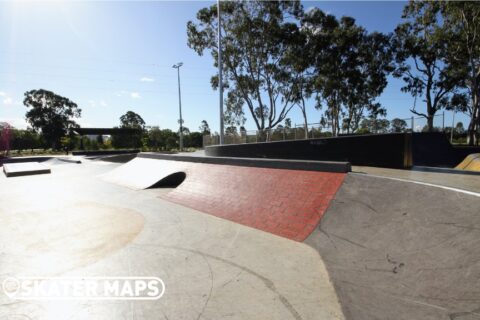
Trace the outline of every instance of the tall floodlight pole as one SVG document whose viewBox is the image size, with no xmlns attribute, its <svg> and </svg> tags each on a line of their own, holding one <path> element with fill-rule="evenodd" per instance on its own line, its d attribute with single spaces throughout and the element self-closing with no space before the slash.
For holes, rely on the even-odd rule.
<svg viewBox="0 0 480 320">
<path fill-rule="evenodd" d="M 183 151 L 183 121 L 182 117 L 181 98 L 180 78 L 180 68 L 183 64 L 184 63 L 180 62 L 174 65 L 173 64 L 173 68 L 177 69 L 178 83 L 179 106 L 179 115 L 180 119 L 179 120 L 180 130 L 179 135 L 180 139 L 179 144 L 180 151 Z"/>
<path fill-rule="evenodd" d="M 218 61 L 219 83 L 219 101 L 220 123 L 220 142 L 219 140 L 220 145 L 224 145 L 224 123 L 223 100 L 223 92 L 222 69 L 222 58 L 221 35 L 221 17 L 220 4 L 220 0 L 217 0 L 217 4 L 218 26 Z"/>
</svg>

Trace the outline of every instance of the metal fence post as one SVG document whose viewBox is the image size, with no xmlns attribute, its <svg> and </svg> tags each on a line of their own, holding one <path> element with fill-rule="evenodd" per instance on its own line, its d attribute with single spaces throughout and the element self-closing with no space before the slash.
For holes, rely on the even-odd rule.
<svg viewBox="0 0 480 320">
<path fill-rule="evenodd" d="M 454 108 L 452 115 L 452 125 L 450 137 L 450 143 L 453 143 L 453 139 L 454 127 L 455 115 L 456 109 Z"/>
<path fill-rule="evenodd" d="M 445 132 L 445 111 L 443 111 L 442 124 L 442 131 Z"/>
</svg>

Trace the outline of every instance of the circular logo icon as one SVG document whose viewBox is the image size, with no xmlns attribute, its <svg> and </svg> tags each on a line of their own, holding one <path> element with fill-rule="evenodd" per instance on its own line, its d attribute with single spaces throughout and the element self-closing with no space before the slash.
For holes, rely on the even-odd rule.
<svg viewBox="0 0 480 320">
<path fill-rule="evenodd" d="M 7 296 L 11 298 L 15 296 L 19 290 L 20 288 L 20 284 L 18 280 L 18 279 L 10 277 L 11 278 L 7 278 L 3 281 L 2 286 L 4 292 Z"/>
</svg>

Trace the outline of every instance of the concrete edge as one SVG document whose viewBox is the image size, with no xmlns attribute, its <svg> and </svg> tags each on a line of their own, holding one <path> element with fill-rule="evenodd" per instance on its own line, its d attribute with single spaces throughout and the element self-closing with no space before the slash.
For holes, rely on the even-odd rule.
<svg viewBox="0 0 480 320">
<path fill-rule="evenodd" d="M 414 171 L 429 172 L 444 173 L 453 174 L 474 175 L 479 175 L 480 177 L 480 171 L 465 170 L 461 169 L 447 168 L 436 167 L 420 166 L 414 166 L 410 169 Z"/>
<path fill-rule="evenodd" d="M 133 153 L 129 154 L 111 155 L 105 156 L 101 156 L 87 158 L 93 160 L 100 161 L 116 163 L 125 163 L 137 157 L 138 153 Z"/>
<path fill-rule="evenodd" d="M 46 168 L 42 169 L 25 171 L 12 172 L 8 172 L 4 165 L 3 169 L 4 173 L 8 178 L 12 177 L 25 176 L 41 174 L 49 174 L 51 173 L 51 169 L 50 168 Z"/>
<path fill-rule="evenodd" d="M 138 153 L 141 151 L 138 149 L 126 149 L 124 150 L 87 150 L 89 151 L 84 150 L 72 151 L 72 155 L 77 156 L 97 156 L 116 155 L 134 153 Z"/>
<path fill-rule="evenodd" d="M 347 162 L 317 161 L 307 160 L 292 160 L 276 159 L 254 158 L 213 157 L 175 155 L 148 153 L 139 153 L 137 157 L 142 158 L 159 159 L 164 160 L 179 161 L 212 164 L 227 165 L 251 167 L 297 170 L 310 171 L 315 171 L 341 173 L 346 173 L 351 172 L 351 164 Z"/>
<path fill-rule="evenodd" d="M 4 164 L 13 163 L 33 162 L 42 162 L 55 158 L 54 156 L 27 156 L 25 157 L 15 157 L 1 158 L 0 161 L 0 166 Z"/>
<path fill-rule="evenodd" d="M 82 163 L 81 160 L 77 159 L 67 158 L 62 158 L 61 157 L 57 158 L 57 159 L 64 162 L 73 163 L 80 164 Z"/>
</svg>

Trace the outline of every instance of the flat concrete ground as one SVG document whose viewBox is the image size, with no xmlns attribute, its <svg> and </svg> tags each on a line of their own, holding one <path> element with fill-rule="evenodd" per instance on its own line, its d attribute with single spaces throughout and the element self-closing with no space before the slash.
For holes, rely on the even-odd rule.
<svg viewBox="0 0 480 320">
<path fill-rule="evenodd" d="M 0 175 L 0 280 L 12 276 L 153 276 L 161 278 L 165 282 L 166 292 L 159 301 L 13 301 L 2 292 L 0 296 L 0 319 L 286 319 L 343 319 L 342 311 L 324 265 L 317 251 L 308 245 L 272 235 L 165 201 L 157 197 L 167 190 L 155 189 L 137 191 L 105 182 L 98 177 L 114 168 L 119 164 L 84 160 L 82 164 L 52 164 L 52 174 L 9 178 Z"/>
</svg>

